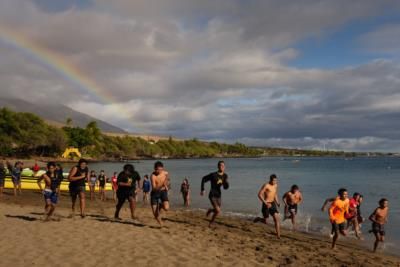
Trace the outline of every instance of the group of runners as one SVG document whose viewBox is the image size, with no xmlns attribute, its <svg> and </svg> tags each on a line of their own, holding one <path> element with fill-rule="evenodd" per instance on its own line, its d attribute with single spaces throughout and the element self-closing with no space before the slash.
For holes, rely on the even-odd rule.
<svg viewBox="0 0 400 267">
<path fill-rule="evenodd" d="M 84 159 L 80 159 L 77 165 L 70 170 L 68 177 L 70 194 L 72 202 L 72 210 L 71 217 L 75 216 L 75 207 L 78 197 L 79 201 L 80 217 L 85 218 L 85 192 L 86 182 L 89 182 L 90 198 L 94 198 L 94 188 L 99 185 L 100 199 L 105 201 L 105 185 L 107 181 L 111 182 L 113 189 L 113 196 L 116 201 L 116 206 L 114 216 L 114 220 L 122 220 L 119 215 L 121 209 L 125 202 L 128 201 L 132 219 L 136 220 L 135 211 L 138 191 L 143 191 L 143 201 L 147 203 L 150 194 L 150 201 L 152 212 L 156 221 L 162 226 L 161 214 L 168 211 L 170 207 L 168 193 L 171 187 L 169 173 L 165 170 L 162 162 L 158 161 L 154 164 L 154 169 L 150 177 L 145 175 L 141 184 L 141 177 L 132 164 L 126 164 L 120 173 L 115 172 L 109 180 L 102 170 L 97 177 L 95 172 L 88 169 L 88 162 Z M 361 240 L 360 224 L 364 221 L 360 209 L 363 197 L 360 193 L 354 193 L 353 197 L 349 200 L 347 188 L 340 188 L 336 197 L 326 199 L 322 207 L 322 212 L 330 202 L 329 217 L 331 225 L 332 249 L 336 249 L 336 244 L 340 234 L 346 236 L 351 225 L 354 229 L 355 235 Z M 221 212 L 221 204 L 222 189 L 229 189 L 228 175 L 225 171 L 225 161 L 218 161 L 218 170 L 202 177 L 200 195 L 204 196 L 206 183 L 210 182 L 210 190 L 208 196 L 212 207 L 205 212 L 207 217 L 211 216 L 209 227 L 213 227 L 215 220 Z M 262 217 L 255 218 L 254 222 L 261 222 L 267 224 L 269 216 L 273 218 L 277 237 L 280 238 L 280 200 L 278 196 L 278 176 L 271 174 L 268 182 L 262 185 L 258 193 L 258 197 L 261 203 L 261 209 Z M 60 185 L 63 178 L 62 168 L 54 162 L 48 162 L 47 171 L 38 180 L 38 184 L 43 193 L 45 201 L 46 220 L 50 219 L 54 212 L 57 203 L 60 190 Z M 377 249 L 380 242 L 384 242 L 385 233 L 384 226 L 387 222 L 388 214 L 388 200 L 383 198 L 379 201 L 379 205 L 370 216 L 369 219 L 372 223 L 371 233 L 375 234 L 374 253 Z M 296 218 L 299 206 L 302 202 L 303 198 L 298 185 L 292 185 L 289 191 L 284 193 L 282 199 L 284 206 L 284 216 L 283 220 L 290 219 L 292 223 L 292 229 L 296 231 Z M 190 191 L 189 180 L 185 178 L 180 188 L 185 206 L 190 206 Z M 19 174 L 19 184 L 22 170 L 21 163 L 17 162 L 11 171 L 13 180 L 17 185 L 14 175 Z M 0 193 L 3 191 L 5 174 L 0 170 Z M 44 180 L 45 188 L 40 184 Z M 15 186 L 13 194 L 17 194 Z"/>
</svg>

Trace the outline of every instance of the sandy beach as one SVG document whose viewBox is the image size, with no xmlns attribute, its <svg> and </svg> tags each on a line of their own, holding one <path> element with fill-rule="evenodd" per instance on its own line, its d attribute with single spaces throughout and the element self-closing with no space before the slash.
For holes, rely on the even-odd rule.
<svg viewBox="0 0 400 267">
<path fill-rule="evenodd" d="M 379 252 L 375 254 L 351 241 L 340 242 L 337 251 L 331 251 L 329 238 L 306 234 L 283 231 L 282 240 L 277 240 L 270 225 L 255 224 L 249 221 L 236 218 L 224 217 L 219 218 L 215 229 L 209 229 L 207 220 L 203 212 L 178 209 L 173 209 L 164 217 L 165 227 L 160 229 L 152 216 L 150 208 L 139 203 L 137 211 L 138 220 L 130 220 L 127 203 L 121 211 L 122 221 L 113 221 L 114 203 L 111 199 L 105 203 L 99 200 L 87 201 L 87 217 L 82 219 L 78 216 L 72 219 L 68 218 L 70 201 L 68 195 L 63 193 L 53 221 L 43 222 L 43 199 L 39 192 L 25 191 L 22 196 L 15 198 L 7 193 L 0 202 L 0 225 L 2 240 L 0 247 L 2 254 L 0 266 L 24 266 L 28 265 L 39 266 L 108 266 L 115 265 L 152 266 L 327 266 L 400 266 L 400 258 Z"/>
</svg>

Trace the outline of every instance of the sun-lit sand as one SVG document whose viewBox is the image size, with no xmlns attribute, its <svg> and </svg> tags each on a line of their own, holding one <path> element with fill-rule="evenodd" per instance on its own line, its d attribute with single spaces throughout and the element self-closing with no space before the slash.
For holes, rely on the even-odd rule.
<svg viewBox="0 0 400 267">
<path fill-rule="evenodd" d="M 400 258 L 380 253 L 375 254 L 351 242 L 340 243 L 337 250 L 333 252 L 329 248 L 329 238 L 283 231 L 282 240 L 277 240 L 273 233 L 273 228 L 241 219 L 225 217 L 217 219 L 216 229 L 208 229 L 208 223 L 203 212 L 172 209 L 164 218 L 165 228 L 160 229 L 153 218 L 149 207 L 143 207 L 140 203 L 137 212 L 138 220 L 132 221 L 129 217 L 128 204 L 122 209 L 121 216 L 124 220 L 120 222 L 113 222 L 114 203 L 110 200 L 105 203 L 98 200 L 88 201 L 87 218 L 76 217 L 72 219 L 67 218 L 70 213 L 68 195 L 63 194 L 60 204 L 56 211 L 56 221 L 43 222 L 43 201 L 39 192 L 24 192 L 23 196 L 15 199 L 7 193 L 0 202 L 0 222 L 1 236 L 0 249 L 1 253 L 0 266 L 173 266 L 348 266 L 400 266 Z"/>
</svg>

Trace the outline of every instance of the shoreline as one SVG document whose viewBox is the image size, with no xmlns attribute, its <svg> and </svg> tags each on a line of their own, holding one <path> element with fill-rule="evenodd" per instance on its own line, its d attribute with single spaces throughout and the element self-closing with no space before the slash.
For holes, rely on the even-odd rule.
<svg viewBox="0 0 400 267">
<path fill-rule="evenodd" d="M 152 216 L 150 206 L 144 206 L 139 201 L 137 211 L 138 221 L 132 221 L 129 217 L 128 205 L 126 202 L 121 212 L 122 222 L 112 221 L 115 203 L 111 200 L 104 202 L 97 200 L 90 201 L 87 197 L 87 217 L 83 219 L 78 218 L 70 219 L 66 218 L 70 212 L 70 200 L 67 193 L 62 193 L 55 213 L 59 221 L 42 223 L 44 201 L 39 191 L 23 191 L 22 196 L 15 198 L 7 193 L 0 202 L 0 226 L 5 234 L 0 248 L 16 254 L 5 258 L 4 265 L 23 265 L 29 261 L 37 266 L 44 257 L 35 259 L 31 258 L 38 253 L 43 253 L 42 246 L 48 246 L 52 254 L 46 257 L 45 265 L 62 260 L 62 265 L 69 266 L 83 257 L 66 257 L 71 249 L 90 252 L 85 256 L 85 266 L 120 264 L 140 264 L 144 266 L 152 266 L 160 264 L 164 266 L 196 266 L 202 264 L 210 266 L 359 266 L 400 266 L 400 257 L 383 252 L 373 253 L 367 248 L 349 240 L 339 239 L 337 251 L 330 250 L 330 239 L 313 233 L 292 232 L 282 228 L 282 240 L 277 239 L 272 225 L 255 224 L 246 219 L 225 215 L 217 218 L 215 229 L 207 228 L 208 222 L 203 211 L 172 207 L 163 220 L 166 228 L 160 229 Z M 98 262 L 98 258 L 106 251 L 97 249 L 99 244 L 103 244 L 107 252 L 107 262 Z M 122 251 L 116 250 L 111 256 L 109 251 L 121 245 L 130 249 Z M 21 242 L 30 247 L 28 254 L 20 254 L 27 250 L 21 246 Z M 54 243 L 65 246 L 65 250 L 54 249 Z M 145 249 L 148 254 L 144 259 L 138 255 L 143 255 Z M 122 253 L 130 250 L 130 254 Z M 132 247 L 137 247 L 133 253 Z M 53 239 L 54 234 L 59 238 Z"/>
</svg>

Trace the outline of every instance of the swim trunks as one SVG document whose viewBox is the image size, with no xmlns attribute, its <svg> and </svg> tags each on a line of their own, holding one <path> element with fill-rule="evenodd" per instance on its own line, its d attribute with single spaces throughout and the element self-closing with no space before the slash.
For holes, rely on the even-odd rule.
<svg viewBox="0 0 400 267">
<path fill-rule="evenodd" d="M 288 205 L 288 210 L 290 213 L 297 214 L 298 209 L 298 205 L 296 204 L 289 205 L 291 204 Z"/>
<path fill-rule="evenodd" d="M 221 197 L 215 197 L 210 195 L 209 198 L 210 201 L 213 206 L 216 206 L 220 207 L 222 203 Z"/>
<path fill-rule="evenodd" d="M 272 216 L 273 216 L 278 213 L 280 212 L 278 210 L 275 202 L 273 202 L 269 204 L 271 204 L 271 206 L 269 209 L 265 204 L 264 202 L 262 205 L 262 213 L 264 218 L 268 218 L 270 214 Z"/>
<path fill-rule="evenodd" d="M 379 234 L 383 236 L 385 235 L 384 225 L 373 222 L 372 225 L 372 232 L 375 234 Z"/>
<path fill-rule="evenodd" d="M 338 224 L 334 222 L 332 224 L 332 232 L 344 231 L 345 230 L 345 226 L 346 226 L 344 222 L 339 224 Z"/>
<path fill-rule="evenodd" d="M 70 195 L 71 197 L 75 197 L 79 195 L 80 193 L 84 193 L 86 189 L 85 190 L 85 186 L 71 186 L 71 185 L 70 183 L 69 189 Z"/>
<path fill-rule="evenodd" d="M 58 200 L 58 196 L 57 193 L 49 189 L 45 189 L 43 192 L 45 200 L 45 201 L 50 200 L 52 204 L 57 204 Z"/>
<path fill-rule="evenodd" d="M 152 191 L 150 197 L 151 195 L 151 205 L 156 205 L 160 203 L 161 201 L 161 203 L 169 201 L 168 198 L 168 191 L 164 190 L 160 190 L 162 191 Z"/>
</svg>

